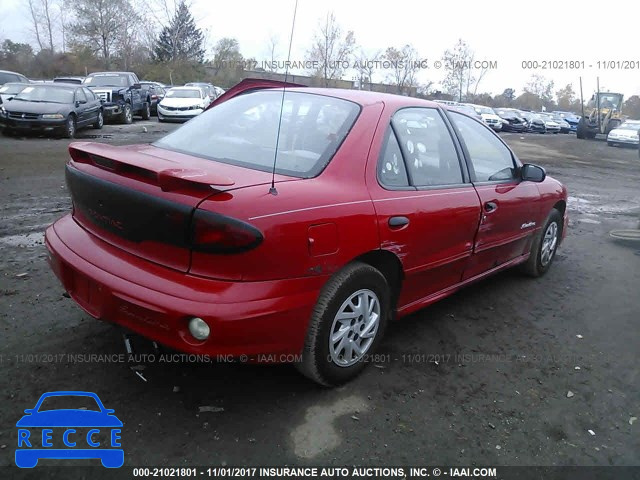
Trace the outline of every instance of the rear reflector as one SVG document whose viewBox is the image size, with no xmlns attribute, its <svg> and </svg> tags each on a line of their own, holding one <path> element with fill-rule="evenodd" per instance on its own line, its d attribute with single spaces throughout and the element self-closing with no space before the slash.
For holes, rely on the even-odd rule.
<svg viewBox="0 0 640 480">
<path fill-rule="evenodd" d="M 257 228 L 243 221 L 222 215 L 202 210 L 196 210 L 192 220 L 192 250 L 208 253 L 240 253 L 257 247 L 263 241 L 263 235 Z"/>
</svg>

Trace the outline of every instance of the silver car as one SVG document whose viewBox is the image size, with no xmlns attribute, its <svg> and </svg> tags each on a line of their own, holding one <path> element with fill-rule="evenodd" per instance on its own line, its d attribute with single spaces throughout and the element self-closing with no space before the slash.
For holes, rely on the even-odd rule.
<svg viewBox="0 0 640 480">
<path fill-rule="evenodd" d="M 627 120 L 621 125 L 610 132 L 607 137 L 607 143 L 609 146 L 632 145 L 638 145 L 639 143 L 640 120 Z"/>
</svg>

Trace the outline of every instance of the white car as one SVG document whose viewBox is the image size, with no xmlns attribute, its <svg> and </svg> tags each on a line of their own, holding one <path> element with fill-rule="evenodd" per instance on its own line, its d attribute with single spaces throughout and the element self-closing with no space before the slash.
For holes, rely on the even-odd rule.
<svg viewBox="0 0 640 480">
<path fill-rule="evenodd" d="M 639 145 L 639 140 L 640 120 L 627 120 L 620 126 L 610 131 L 607 137 L 607 142 L 609 146 L 626 145 Z"/>
<path fill-rule="evenodd" d="M 502 130 L 503 123 L 503 119 L 496 114 L 494 110 L 490 107 L 478 105 L 473 105 L 477 113 L 481 116 L 483 121 L 491 128 L 496 131 Z"/>
<path fill-rule="evenodd" d="M 538 113 L 538 117 L 544 121 L 547 133 L 552 133 L 556 134 L 561 131 L 561 127 L 560 123 L 553 118 L 553 116 L 544 112 L 540 112 L 542 113 Z"/>
<path fill-rule="evenodd" d="M 210 105 L 210 99 L 204 89 L 199 87 L 188 87 L 174 87 L 167 90 L 164 97 L 157 107 L 159 121 L 186 121 L 202 113 Z"/>
</svg>

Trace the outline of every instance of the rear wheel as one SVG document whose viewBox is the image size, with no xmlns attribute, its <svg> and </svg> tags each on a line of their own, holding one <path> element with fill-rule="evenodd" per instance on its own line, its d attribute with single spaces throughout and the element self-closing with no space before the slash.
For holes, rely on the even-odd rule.
<svg viewBox="0 0 640 480">
<path fill-rule="evenodd" d="M 331 386 L 343 383 L 357 376 L 366 366 L 365 359 L 376 351 L 386 328 L 390 314 L 390 298 L 389 285 L 380 271 L 365 263 L 356 262 L 349 265 L 330 279 L 321 292 L 311 317 L 302 355 L 302 361 L 296 365 L 299 371 L 309 378 L 322 385 Z"/>
<path fill-rule="evenodd" d="M 527 274 L 534 277 L 539 277 L 548 271 L 553 261 L 559 243 L 561 239 L 563 222 L 562 215 L 558 210 L 554 208 L 549 215 L 545 224 L 533 240 L 529 259 L 522 265 L 522 270 Z"/>
</svg>

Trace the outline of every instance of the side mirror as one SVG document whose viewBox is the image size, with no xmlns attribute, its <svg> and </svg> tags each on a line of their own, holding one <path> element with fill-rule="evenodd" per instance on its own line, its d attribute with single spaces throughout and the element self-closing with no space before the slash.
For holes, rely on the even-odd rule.
<svg viewBox="0 0 640 480">
<path fill-rule="evenodd" d="M 142 87 L 140 83 L 136 83 L 131 86 L 131 89 L 141 89 Z"/>
<path fill-rule="evenodd" d="M 530 164 L 524 164 L 521 168 L 521 178 L 523 181 L 542 182 L 546 177 L 546 172 L 544 168 L 536 165 Z"/>
</svg>

